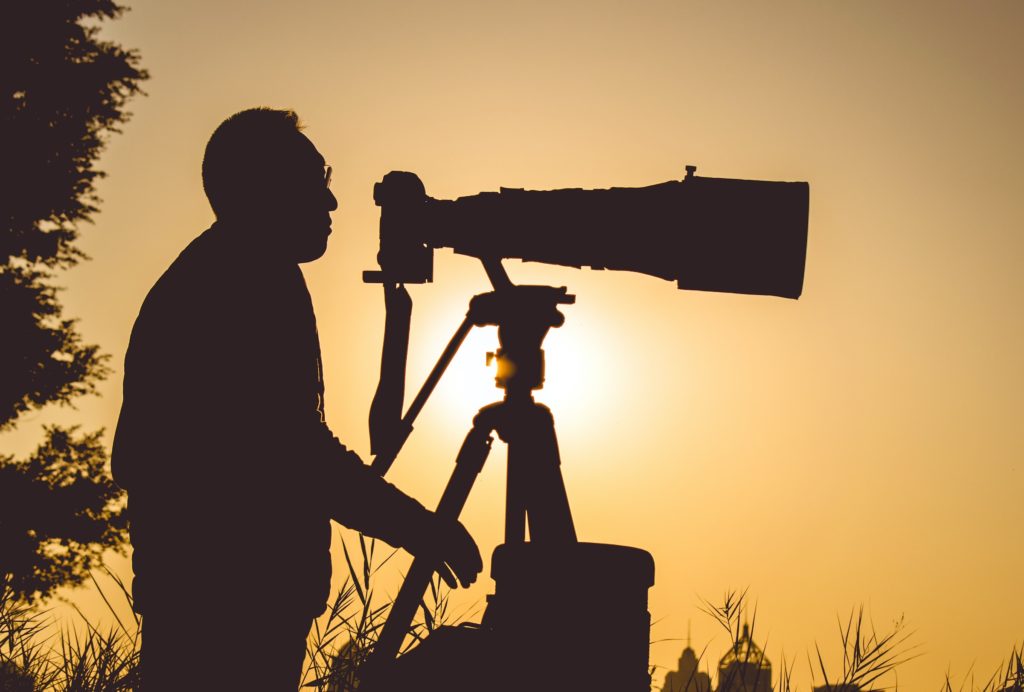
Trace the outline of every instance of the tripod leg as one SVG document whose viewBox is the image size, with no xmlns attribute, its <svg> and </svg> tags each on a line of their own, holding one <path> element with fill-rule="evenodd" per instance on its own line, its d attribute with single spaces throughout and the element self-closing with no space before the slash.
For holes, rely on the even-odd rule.
<svg viewBox="0 0 1024 692">
<path fill-rule="evenodd" d="M 420 603 L 438 565 L 437 560 L 428 555 L 415 558 L 396 598 L 377 642 L 361 673 L 362 679 L 371 683 L 380 676 L 397 656 Z M 488 455 L 492 440 L 490 436 L 492 428 L 476 423 L 467 436 L 456 459 L 456 466 L 437 507 L 436 514 L 444 518 L 457 519 L 464 507 L 476 479 Z"/>
<path fill-rule="evenodd" d="M 534 456 L 531 468 L 532 482 L 529 489 L 527 513 L 532 541 L 565 543 L 578 541 L 561 470 L 561 462 L 552 414 L 546 407 L 536 404 L 534 414 L 537 418 Z"/>
<path fill-rule="evenodd" d="M 547 407 L 532 402 L 515 410 L 513 423 L 504 430 L 509 447 L 508 464 L 508 483 L 506 513 L 506 543 L 524 542 L 525 538 L 525 524 L 528 519 L 531 542 L 574 543 L 577 539 L 566 490 L 560 467 L 560 459 L 552 414 Z"/>
<path fill-rule="evenodd" d="M 528 472 L 528 460 L 521 458 L 522 452 L 509 443 L 507 455 L 506 478 L 505 544 L 526 542 L 526 523 L 527 519 L 526 510 L 530 480 Z"/>
</svg>

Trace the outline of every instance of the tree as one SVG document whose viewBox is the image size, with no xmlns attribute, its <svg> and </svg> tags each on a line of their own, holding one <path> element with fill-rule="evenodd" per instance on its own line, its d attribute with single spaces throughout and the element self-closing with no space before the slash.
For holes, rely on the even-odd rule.
<svg viewBox="0 0 1024 692">
<path fill-rule="evenodd" d="M 110 371 L 98 347 L 83 343 L 74 320 L 63 317 L 54 275 L 87 258 L 75 245 L 80 224 L 93 221 L 99 202 L 94 183 L 105 174 L 94 167 L 108 136 L 130 117 L 124 106 L 148 76 L 137 52 L 99 38 L 99 21 L 119 18 L 125 9 L 111 0 L 15 1 L 0 46 L 0 282 L 0 431 L 13 429 L 23 413 L 54 403 L 66 405 L 79 396 L 96 392 L 97 385 Z M 105 548 L 122 546 L 126 535 L 119 492 L 107 473 L 107 454 L 98 432 L 82 434 L 75 428 L 46 427 L 38 450 L 25 461 L 0 454 L 0 579 L 27 601 L 49 595 L 57 586 L 82 582 Z"/>
<path fill-rule="evenodd" d="M 98 432 L 78 435 L 76 428 L 47 427 L 45 441 L 28 459 L 19 461 L 9 456 L 0 456 L 0 535 L 0 553 L 5 574 L 5 585 L 19 598 L 29 600 L 49 594 L 57 586 L 82 582 L 105 549 L 120 547 L 124 542 L 125 518 L 118 505 L 121 493 L 106 471 L 107 456 Z"/>
</svg>

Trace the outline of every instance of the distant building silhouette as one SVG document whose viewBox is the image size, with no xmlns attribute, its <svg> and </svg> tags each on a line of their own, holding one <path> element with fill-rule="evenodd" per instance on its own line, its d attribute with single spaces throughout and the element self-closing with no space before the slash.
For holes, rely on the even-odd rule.
<svg viewBox="0 0 1024 692">
<path fill-rule="evenodd" d="M 753 642 L 748 625 L 744 625 L 741 636 L 721 659 L 718 666 L 718 685 L 715 692 L 771 692 L 771 665 L 762 650 Z M 678 669 L 667 674 L 661 692 L 712 692 L 711 680 L 708 673 L 699 671 L 699 660 L 688 640 L 678 662 Z M 855 688 L 836 688 L 829 690 L 816 688 L 814 692 L 861 692 Z"/>
<path fill-rule="evenodd" d="M 662 692 L 711 692 L 711 681 L 708 673 L 698 671 L 699 661 L 689 643 L 683 651 L 678 661 L 678 670 L 669 672 L 666 676 Z"/>
<path fill-rule="evenodd" d="M 764 653 L 753 641 L 750 634 L 749 625 L 744 624 L 741 636 L 719 662 L 717 692 L 771 692 L 771 665 Z"/>
</svg>

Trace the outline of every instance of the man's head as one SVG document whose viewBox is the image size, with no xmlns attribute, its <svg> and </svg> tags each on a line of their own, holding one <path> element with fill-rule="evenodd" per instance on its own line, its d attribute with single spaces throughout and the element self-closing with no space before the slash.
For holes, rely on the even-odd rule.
<svg viewBox="0 0 1024 692">
<path fill-rule="evenodd" d="M 244 226 L 254 234 L 253 242 L 268 243 L 271 250 L 297 262 L 312 261 L 324 253 L 331 228 L 330 212 L 338 208 L 337 200 L 327 187 L 325 161 L 314 145 L 301 131 L 302 127 L 294 111 L 257 108 L 239 112 L 226 120 L 215 130 L 206 147 L 202 168 L 203 183 L 206 194 L 219 221 Z"/>
</svg>

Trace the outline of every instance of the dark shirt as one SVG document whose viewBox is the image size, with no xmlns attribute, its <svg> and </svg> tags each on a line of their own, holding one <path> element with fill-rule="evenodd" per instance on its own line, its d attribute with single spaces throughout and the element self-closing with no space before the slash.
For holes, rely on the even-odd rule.
<svg viewBox="0 0 1024 692">
<path fill-rule="evenodd" d="M 128 491 L 136 609 L 254 597 L 289 611 L 315 616 L 324 610 L 330 578 L 330 518 L 400 546 L 403 530 L 423 523 L 424 508 L 378 477 L 335 437 L 325 423 L 321 358 L 312 305 L 299 266 L 255 249 L 243 230 L 216 224 L 189 245 L 151 289 L 135 323 L 125 361 L 124 397 L 112 454 L 113 478 Z"/>
</svg>

